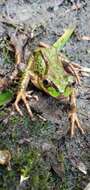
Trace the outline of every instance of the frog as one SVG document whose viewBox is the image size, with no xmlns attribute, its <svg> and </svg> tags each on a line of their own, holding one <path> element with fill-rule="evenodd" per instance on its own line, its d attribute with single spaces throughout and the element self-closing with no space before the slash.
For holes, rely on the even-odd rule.
<svg viewBox="0 0 90 190">
<path fill-rule="evenodd" d="M 39 45 L 30 56 L 28 60 L 28 63 L 24 71 L 20 82 L 19 87 L 14 105 L 15 108 L 18 113 L 22 116 L 23 116 L 23 114 L 19 106 L 19 102 L 22 100 L 24 103 L 31 119 L 33 118 L 33 114 L 28 101 L 27 98 L 32 99 L 30 98 L 34 98 L 37 102 L 38 101 L 38 97 L 36 95 L 32 95 L 32 91 L 27 91 L 27 89 L 29 82 L 33 83 L 33 85 L 50 96 L 54 98 L 59 100 L 63 99 L 67 99 L 70 103 L 70 111 L 68 115 L 70 122 L 70 126 L 69 130 L 70 132 L 70 136 L 73 137 L 75 132 L 76 127 L 77 128 L 82 132 L 80 133 L 84 134 L 84 130 L 81 126 L 77 115 L 76 96 L 75 84 L 78 82 L 79 84 L 79 76 L 76 71 L 79 70 L 79 66 L 74 64 L 71 64 L 69 60 L 62 54 L 60 53 L 60 49 L 65 45 L 67 41 L 75 30 L 75 26 L 74 28 L 73 26 L 68 28 L 62 36 L 52 45 L 48 45 L 41 42 Z M 21 56 L 19 47 L 15 41 L 16 40 L 12 38 L 11 42 L 13 45 L 15 50 L 16 64 L 17 65 L 19 65 L 21 61 Z M 16 73 L 17 73 L 15 69 L 14 75 Z"/>
</svg>

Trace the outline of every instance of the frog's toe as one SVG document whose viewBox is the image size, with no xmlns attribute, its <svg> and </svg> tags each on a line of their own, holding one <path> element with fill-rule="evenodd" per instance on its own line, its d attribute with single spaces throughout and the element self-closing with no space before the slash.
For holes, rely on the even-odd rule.
<svg viewBox="0 0 90 190">
<path fill-rule="evenodd" d="M 80 124 L 79 120 L 77 116 L 76 111 L 75 113 L 71 113 L 70 112 L 69 117 L 71 124 L 71 130 L 70 128 L 71 137 L 73 137 L 75 132 L 75 129 L 76 127 L 79 128 L 79 129 L 83 135 L 84 133 L 84 131 Z"/>
<path fill-rule="evenodd" d="M 23 114 L 17 103 L 15 101 L 14 105 L 17 112 L 19 112 L 20 115 L 23 116 Z"/>
<path fill-rule="evenodd" d="M 33 115 L 28 102 L 26 98 L 26 96 L 22 96 L 22 99 L 25 105 L 30 116 L 30 118 L 33 118 Z"/>
<path fill-rule="evenodd" d="M 39 101 L 39 99 L 37 95 L 34 95 L 31 97 L 37 101 Z"/>
<path fill-rule="evenodd" d="M 23 100 L 24 103 L 31 118 L 33 117 L 33 115 L 28 102 L 27 99 L 27 93 L 22 91 L 18 93 L 16 100 L 14 104 L 15 108 L 16 108 L 17 112 L 19 112 L 20 115 L 23 116 L 23 114 L 21 110 L 18 105 L 18 102 L 19 104 L 20 100 Z"/>
<path fill-rule="evenodd" d="M 18 105 L 19 102 L 21 98 L 21 94 L 18 94 L 16 100 L 14 104 L 15 108 L 17 111 L 17 113 L 18 111 L 20 115 L 23 116 L 23 114 L 21 110 Z"/>
<path fill-rule="evenodd" d="M 32 95 L 33 91 L 28 91 L 26 94 L 26 96 L 29 100 L 31 98 L 36 100 L 37 102 L 39 99 L 37 95 Z"/>
</svg>

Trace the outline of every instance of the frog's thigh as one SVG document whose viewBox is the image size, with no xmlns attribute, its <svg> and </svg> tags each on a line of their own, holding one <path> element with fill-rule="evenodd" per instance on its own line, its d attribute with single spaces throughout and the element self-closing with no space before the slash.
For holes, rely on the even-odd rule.
<svg viewBox="0 0 90 190">
<path fill-rule="evenodd" d="M 61 53 L 61 58 L 64 68 L 66 72 L 71 74 L 71 75 L 76 77 L 76 83 L 77 81 L 79 85 L 80 83 L 80 77 L 78 73 L 79 71 L 79 66 L 78 65 L 74 63 L 74 64 L 69 61 L 69 60 L 64 57 L 63 56 Z"/>
</svg>

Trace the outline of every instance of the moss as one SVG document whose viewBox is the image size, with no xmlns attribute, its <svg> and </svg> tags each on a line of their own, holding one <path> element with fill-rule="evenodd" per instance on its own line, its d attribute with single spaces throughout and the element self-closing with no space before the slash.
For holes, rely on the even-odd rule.
<svg viewBox="0 0 90 190">
<path fill-rule="evenodd" d="M 3 111 L 2 109 L 0 112 L 0 119 L 2 116 L 6 116 L 6 114 L 5 110 Z"/>
<path fill-rule="evenodd" d="M 20 116 L 18 115 L 12 115 L 9 120 L 9 121 L 12 125 L 16 125 L 21 121 L 22 121 L 22 117 L 20 120 Z"/>
<path fill-rule="evenodd" d="M 67 154 L 62 150 L 58 150 L 54 158 L 58 163 L 62 173 L 61 177 L 57 174 L 55 172 L 53 173 L 51 168 L 50 167 L 50 160 L 46 161 L 40 148 L 41 146 L 41 142 L 46 142 L 48 139 L 49 143 L 53 143 L 53 138 L 55 134 L 55 126 L 49 122 L 45 122 L 37 120 L 32 122 L 27 114 L 23 117 L 19 117 L 19 115 L 11 115 L 6 125 L 1 124 L 0 133 L 0 149 L 9 149 L 12 154 L 11 164 L 12 170 L 8 171 L 6 167 L 2 166 L 0 166 L 0 186 L 1 190 L 15 190 L 19 187 L 21 175 L 28 178 L 26 182 L 25 190 L 50 190 L 54 188 L 54 189 L 59 190 L 69 190 L 71 184 L 72 190 L 82 190 L 83 185 L 82 181 L 85 181 L 81 173 L 74 169 L 74 172 L 72 172 L 71 166 L 68 159 L 65 154 Z M 23 142 L 23 139 L 29 139 L 29 141 Z M 19 144 L 21 139 L 23 143 Z M 6 119 L 7 112 L 6 113 L 5 117 Z"/>
<path fill-rule="evenodd" d="M 16 156 L 18 157 L 14 156 L 13 161 L 15 167 L 16 167 L 15 169 L 19 175 L 19 176 L 23 175 L 25 177 L 29 177 L 29 184 L 28 182 L 29 188 L 36 190 L 36 189 L 39 190 L 48 190 L 49 188 L 50 178 L 50 174 L 45 162 L 44 161 L 41 154 L 40 150 L 35 148 L 32 148 L 26 152 L 22 152 L 24 151 L 22 149 L 19 154 Z"/>
<path fill-rule="evenodd" d="M 34 121 L 31 121 L 29 117 L 27 116 L 25 116 L 23 120 L 23 124 L 25 129 L 28 129 L 31 136 L 34 137 L 41 138 L 45 138 L 47 139 L 50 138 L 48 139 L 52 138 L 55 133 L 55 127 L 51 122 L 47 121 L 46 122 L 38 120 Z"/>
</svg>

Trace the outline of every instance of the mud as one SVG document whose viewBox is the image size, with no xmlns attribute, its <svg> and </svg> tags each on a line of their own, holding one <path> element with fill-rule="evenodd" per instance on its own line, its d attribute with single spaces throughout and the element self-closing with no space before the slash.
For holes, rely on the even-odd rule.
<svg viewBox="0 0 90 190">
<path fill-rule="evenodd" d="M 25 114 L 24 121 L 21 119 L 20 121 L 14 118 L 14 121 L 12 122 L 13 113 L 17 118 L 17 114 L 11 104 L 1 109 L 0 120 L 4 122 L 1 122 L 0 147 L 3 148 L 8 148 L 12 153 L 12 159 L 15 155 L 14 148 L 17 152 L 17 146 L 24 151 L 25 143 L 31 146 L 39 148 L 42 152 L 46 152 L 46 162 L 50 165 L 48 170 L 52 173 L 52 169 L 55 173 L 54 182 L 52 183 L 51 188 L 48 187 L 47 189 L 53 189 L 57 190 L 61 189 L 70 190 L 83 190 L 89 180 L 90 168 L 89 140 L 90 128 L 90 77 L 83 77 L 81 80 L 81 86 L 78 87 L 77 97 L 77 101 L 78 115 L 80 119 L 82 127 L 85 129 L 85 136 L 81 135 L 76 129 L 75 137 L 71 140 L 67 134 L 67 128 L 69 128 L 68 115 L 69 105 L 65 102 L 60 102 L 46 95 L 38 90 L 34 87 L 29 86 L 30 89 L 33 88 L 35 94 L 37 94 L 39 98 L 39 102 L 32 101 L 31 105 L 36 121 L 31 122 L 27 115 L 27 113 L 22 103 L 21 104 L 22 109 Z M 6 16 L 13 19 L 14 23 L 24 25 L 26 31 L 30 30 L 29 31 L 29 35 L 31 35 L 31 31 L 33 31 L 34 39 L 29 40 L 28 47 L 28 52 L 30 49 L 30 52 L 42 41 L 48 44 L 53 44 L 58 37 L 63 33 L 64 29 L 73 24 L 77 24 L 77 33 L 81 36 L 90 36 L 90 0 L 81 1 L 81 6 L 80 10 L 73 11 L 71 8 L 71 2 L 66 0 L 60 5 L 60 1 L 50 0 L 51 1 L 45 0 L 10 0 L 4 1 L 4 0 L 0 2 L 0 16 Z M 83 66 L 90 67 L 90 42 L 83 40 L 78 40 L 76 35 L 71 38 L 71 39 L 63 49 L 63 51 L 69 58 L 71 60 Z M 2 53 L 0 53 L 0 70 L 3 70 L 5 74 L 9 73 L 10 75 L 15 63 L 3 64 L 3 60 Z M 14 28 L 1 23 L 0 24 L 0 40 L 8 33 L 16 32 Z M 64 157 L 64 161 L 67 166 L 63 174 L 61 167 L 59 170 L 59 165 L 58 160 L 56 155 L 63 153 Z M 87 174 L 85 175 L 77 169 L 77 163 L 81 161 L 86 165 L 87 169 Z M 5 189 L 12 189 L 11 185 L 6 182 L 8 181 L 4 181 L 5 184 Z M 13 133 L 16 133 L 14 140 L 11 137 Z M 47 121 L 43 121 L 40 118 L 41 115 Z M 66 188 L 62 185 L 66 179 Z M 0 182 L 2 190 L 4 189 L 4 185 Z M 6 120 L 5 120 L 9 113 L 10 117 Z M 8 142 L 7 147 L 5 144 L 6 140 Z M 12 161 L 12 166 L 14 167 L 13 159 Z M 23 189 L 23 187 L 18 187 L 19 189 Z M 42 187 L 37 188 L 33 188 L 36 190 Z M 25 141 L 25 139 L 29 139 L 29 141 Z M 16 185 L 14 189 L 18 189 Z M 15 88 L 18 89 L 18 84 Z M 21 132 L 19 128 L 19 127 L 21 127 Z M 19 184 L 19 179 L 17 179 L 17 180 Z M 28 128 L 30 125 L 30 129 Z M 23 145 L 21 148 L 21 144 Z M 1 167 L 0 171 L 2 171 Z"/>
</svg>

